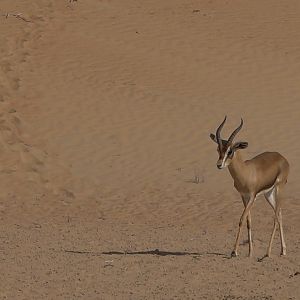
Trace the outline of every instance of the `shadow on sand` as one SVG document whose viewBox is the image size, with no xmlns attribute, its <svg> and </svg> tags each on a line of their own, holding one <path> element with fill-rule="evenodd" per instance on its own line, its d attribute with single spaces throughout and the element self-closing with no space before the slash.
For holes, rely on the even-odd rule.
<svg viewBox="0 0 300 300">
<path fill-rule="evenodd" d="M 153 250 L 137 251 L 112 251 L 100 252 L 84 251 L 64 250 L 64 251 L 68 253 L 79 254 L 103 255 L 145 255 L 166 256 L 196 256 L 194 257 L 201 256 L 211 255 L 216 256 L 222 256 L 225 258 L 229 257 L 225 253 L 211 252 L 192 252 L 172 251 L 164 251 L 157 249 Z"/>
</svg>

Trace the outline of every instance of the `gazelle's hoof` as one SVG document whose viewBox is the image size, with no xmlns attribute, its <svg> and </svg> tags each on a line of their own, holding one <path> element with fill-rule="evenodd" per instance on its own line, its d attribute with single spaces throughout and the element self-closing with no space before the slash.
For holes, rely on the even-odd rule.
<svg viewBox="0 0 300 300">
<path fill-rule="evenodd" d="M 282 256 L 286 256 L 286 251 L 282 251 L 280 255 Z"/>
<path fill-rule="evenodd" d="M 231 254 L 231 257 L 237 257 L 238 255 L 236 251 L 234 249 Z"/>
<path fill-rule="evenodd" d="M 263 260 L 270 257 L 270 256 L 271 255 L 267 254 L 262 257 L 257 259 L 258 262 L 262 262 Z"/>
</svg>

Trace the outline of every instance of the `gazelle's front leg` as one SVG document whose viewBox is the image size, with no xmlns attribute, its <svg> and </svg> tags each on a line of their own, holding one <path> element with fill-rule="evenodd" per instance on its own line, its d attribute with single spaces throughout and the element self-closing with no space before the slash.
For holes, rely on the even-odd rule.
<svg viewBox="0 0 300 300">
<path fill-rule="evenodd" d="M 238 254 L 238 250 L 241 233 L 241 230 L 244 223 L 245 223 L 246 217 L 248 217 L 248 215 L 253 204 L 255 199 L 255 195 L 251 195 L 247 204 L 244 209 L 243 213 L 240 219 L 238 232 L 235 244 L 234 249 L 231 254 L 232 257 L 236 257 Z M 251 242 L 249 239 L 249 243 L 251 243 L 251 247 L 249 244 L 249 256 L 253 255 L 252 254 L 252 244 L 251 229 L 247 232 L 250 233 Z M 251 224 L 251 221 L 250 222 Z"/>
<path fill-rule="evenodd" d="M 249 252 L 248 256 L 251 257 L 252 257 L 253 253 L 253 246 L 252 235 L 252 231 L 251 227 L 252 227 L 251 217 L 251 213 L 250 210 L 247 216 L 247 226 L 248 236 L 249 248 Z M 249 202 L 250 197 L 247 195 L 243 195 L 242 198 L 244 205 L 244 207 L 246 207 L 248 202 Z"/>
</svg>

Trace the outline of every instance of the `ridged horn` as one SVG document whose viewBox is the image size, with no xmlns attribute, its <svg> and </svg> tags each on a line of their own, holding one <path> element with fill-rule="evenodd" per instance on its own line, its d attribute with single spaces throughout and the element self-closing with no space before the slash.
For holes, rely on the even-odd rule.
<svg viewBox="0 0 300 300">
<path fill-rule="evenodd" d="M 230 144 L 234 141 L 233 140 L 237 134 L 241 129 L 243 125 L 243 120 L 241 117 L 241 122 L 239 126 L 233 131 L 228 140 L 228 144 Z"/>
<path fill-rule="evenodd" d="M 226 121 L 227 117 L 226 115 L 223 121 L 219 126 L 216 131 L 216 138 L 220 149 L 222 149 L 223 146 L 222 143 L 220 135 L 222 129 Z"/>
</svg>

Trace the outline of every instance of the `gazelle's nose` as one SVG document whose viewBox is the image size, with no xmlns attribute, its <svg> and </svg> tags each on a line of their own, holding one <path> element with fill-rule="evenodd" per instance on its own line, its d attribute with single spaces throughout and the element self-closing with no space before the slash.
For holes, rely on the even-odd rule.
<svg viewBox="0 0 300 300">
<path fill-rule="evenodd" d="M 218 169 L 222 169 L 222 160 L 218 160 L 217 163 L 217 167 Z"/>
</svg>

